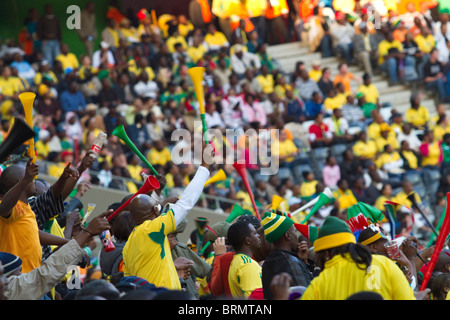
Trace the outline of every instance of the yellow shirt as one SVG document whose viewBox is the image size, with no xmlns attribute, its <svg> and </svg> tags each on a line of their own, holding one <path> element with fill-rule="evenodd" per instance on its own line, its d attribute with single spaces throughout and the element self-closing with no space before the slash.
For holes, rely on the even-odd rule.
<svg viewBox="0 0 450 320">
<path fill-rule="evenodd" d="M 384 212 L 386 209 L 384 205 L 385 202 L 388 201 L 392 201 L 391 198 L 387 198 L 386 196 L 382 195 L 380 195 L 376 200 L 374 206 L 375 208 L 379 209 L 379 210 Z"/>
<path fill-rule="evenodd" d="M 218 46 L 222 46 L 229 42 L 228 41 L 224 34 L 222 32 L 218 31 L 216 31 L 214 35 L 209 33 L 205 35 L 204 39 L 207 44 L 209 45 Z"/>
<path fill-rule="evenodd" d="M 154 79 L 155 78 L 155 74 L 153 70 L 150 66 L 148 66 L 144 68 L 146 69 L 138 68 L 136 68 L 134 72 L 138 77 L 144 69 L 145 73 L 146 72 L 150 81 Z"/>
<path fill-rule="evenodd" d="M 420 34 L 414 38 L 414 40 L 417 44 L 421 52 L 430 53 L 431 51 L 435 46 L 436 42 L 435 43 L 435 38 L 430 34 L 426 37 L 425 38 L 424 36 Z"/>
<path fill-rule="evenodd" d="M 346 102 L 346 96 L 343 94 L 338 94 L 334 97 L 328 97 L 324 100 L 323 104 L 324 104 L 326 110 L 332 111 L 335 109 L 341 108 Z"/>
<path fill-rule="evenodd" d="M 153 220 L 148 220 L 133 229 L 123 249 L 124 272 L 125 276 L 135 276 L 143 278 L 158 287 L 164 287 L 173 290 L 181 290 L 181 286 L 177 272 L 174 265 L 169 243 L 167 235 L 176 229 L 174 214 L 171 209 Z"/>
<path fill-rule="evenodd" d="M 318 182 L 317 180 L 312 180 L 314 181 L 306 181 L 302 182 L 300 189 L 301 196 L 304 197 L 310 197 L 316 193 L 316 186 Z"/>
<path fill-rule="evenodd" d="M 408 199 L 407 198 L 407 194 L 403 191 L 401 191 L 393 197 L 392 201 L 398 203 L 411 209 L 412 207 L 412 202 Z M 419 195 L 416 192 L 415 195 L 415 199 L 417 203 L 421 203 L 421 199 Z"/>
<path fill-rule="evenodd" d="M 386 139 L 381 136 L 375 140 L 377 146 L 377 150 L 380 152 L 382 152 L 384 151 L 384 147 L 389 144 L 390 145 L 394 148 L 392 149 L 399 149 L 399 143 L 395 135 L 388 135 L 388 138 Z"/>
<path fill-rule="evenodd" d="M 38 160 L 42 160 L 47 158 L 47 157 L 50 152 L 50 146 L 48 143 L 44 144 L 41 140 L 39 140 L 35 143 L 36 153 L 36 157 Z"/>
<path fill-rule="evenodd" d="M 288 84 L 283 85 L 279 84 L 277 84 L 274 89 L 275 92 L 280 99 L 285 98 L 286 89 L 287 90 L 292 90 L 292 86 L 291 86 Z"/>
<path fill-rule="evenodd" d="M 318 70 L 312 69 L 309 73 L 309 77 L 315 81 L 315 82 L 319 82 L 320 78 L 321 80 L 322 74 L 322 70 Z"/>
<path fill-rule="evenodd" d="M 428 154 L 427 156 L 423 155 L 422 158 L 422 163 L 421 163 L 423 167 L 429 165 L 434 166 L 438 164 L 441 156 L 441 149 L 438 141 L 434 140 L 436 141 L 431 144 L 429 144 L 428 150 Z"/>
<path fill-rule="evenodd" d="M 241 201 L 242 201 L 242 208 L 250 211 L 254 213 L 254 209 L 252 203 L 251 198 L 250 196 L 246 190 L 239 190 L 236 194 L 236 198 Z"/>
<path fill-rule="evenodd" d="M 77 58 L 74 53 L 69 53 L 66 55 L 61 54 L 56 57 L 56 60 L 60 61 L 62 65 L 63 70 L 66 70 L 67 68 L 76 69 L 79 67 L 79 63 Z"/>
<path fill-rule="evenodd" d="M 378 293 L 386 300 L 415 300 L 414 293 L 401 269 L 390 259 L 381 255 L 373 254 L 370 269 L 360 268 L 346 253 L 345 258 L 338 254 L 325 263 L 325 267 L 318 277 L 314 278 L 302 296 L 300 300 L 345 300 L 353 294 L 363 291 L 369 291 Z M 331 282 L 334 285 L 330 286 Z"/>
<path fill-rule="evenodd" d="M 407 160 L 410 168 L 413 169 L 417 169 L 418 165 L 418 160 L 415 154 L 411 151 L 402 151 L 401 153 L 403 157 Z"/>
<path fill-rule="evenodd" d="M 345 190 L 347 191 L 342 191 L 341 189 L 337 189 L 337 190 L 333 192 L 334 198 L 338 201 L 340 210 L 344 210 L 358 203 L 358 202 L 352 191 L 349 189 Z"/>
<path fill-rule="evenodd" d="M 188 46 L 184 37 L 180 35 L 176 37 L 174 36 L 169 37 L 166 41 L 166 43 L 170 53 L 174 53 L 175 51 L 175 47 L 174 47 L 176 43 L 181 43 L 184 49 L 187 50 Z"/>
<path fill-rule="evenodd" d="M 229 268 L 228 279 L 231 293 L 234 298 L 248 298 L 252 292 L 256 289 L 262 288 L 262 269 L 260 265 L 254 260 L 250 257 L 244 254 L 239 253 L 234 255 Z"/>
<path fill-rule="evenodd" d="M 133 165 L 129 164 L 128 166 L 127 164 L 127 168 L 130 174 L 131 178 L 137 181 L 142 181 L 142 175 L 141 177 L 142 167 L 138 165 Z"/>
<path fill-rule="evenodd" d="M 353 149 L 354 154 L 358 157 L 362 157 L 374 160 L 377 152 L 376 142 L 372 140 L 368 140 L 365 142 L 359 140 L 354 144 Z"/>
<path fill-rule="evenodd" d="M 65 164 L 63 163 L 56 164 L 56 163 L 54 164 L 49 164 L 47 170 L 47 174 L 53 177 L 57 177 L 59 178 L 63 172 L 65 167 Z"/>
<path fill-rule="evenodd" d="M 422 127 L 423 126 L 429 121 L 430 117 L 429 113 L 427 108 L 423 106 L 419 106 L 417 110 L 410 108 L 406 111 L 405 116 L 406 123 L 407 122 L 411 122 L 414 126 L 418 127 Z"/>
<path fill-rule="evenodd" d="M 178 29 L 181 36 L 186 37 L 188 37 L 187 36 L 189 32 L 194 30 L 194 27 L 192 23 L 188 22 L 187 24 L 178 24 Z"/>
<path fill-rule="evenodd" d="M 159 152 L 156 148 L 152 148 L 148 154 L 147 156 L 147 160 L 153 165 L 159 164 L 163 166 L 168 162 L 171 160 L 171 153 L 169 149 L 165 148 L 160 151 Z"/>
<path fill-rule="evenodd" d="M 10 77 L 7 79 L 3 78 L 5 77 L 0 77 L 0 93 L 7 96 L 13 96 L 18 93 L 22 90 L 20 84 L 13 78 L 15 77 Z"/>
<path fill-rule="evenodd" d="M 39 72 L 35 74 L 34 81 L 35 85 L 37 85 L 41 84 L 43 76 L 43 74 Z M 53 71 L 50 71 L 46 73 L 53 81 L 53 83 L 57 84 L 58 82 L 58 80 L 56 76 Z M 81 75 L 80 76 L 81 78 Z"/>
<path fill-rule="evenodd" d="M 401 158 L 398 152 L 393 152 L 392 154 L 384 153 L 383 153 L 377 158 L 375 162 L 378 168 L 382 168 L 385 164 L 387 164 L 400 160 Z"/>
<path fill-rule="evenodd" d="M 366 102 L 370 103 L 377 104 L 379 96 L 379 92 L 375 85 L 371 83 L 367 87 L 366 85 L 362 85 L 358 88 L 358 92 L 360 92 L 364 94 L 366 101 Z"/>
<path fill-rule="evenodd" d="M 436 140 L 441 141 L 443 140 L 443 136 L 448 133 L 450 133 L 450 124 L 444 128 L 440 125 L 438 125 L 434 126 L 433 131 L 434 135 Z"/>
<path fill-rule="evenodd" d="M 39 231 L 35 214 L 28 203 L 20 202 L 19 200 L 12 210 L 11 214 L 8 218 L 0 217 L 0 252 L 7 252 L 15 255 L 21 258 L 22 262 L 22 273 L 27 273 L 36 268 L 41 267 L 42 249 L 39 238 Z"/>
<path fill-rule="evenodd" d="M 380 65 L 384 63 L 384 56 L 387 55 L 389 50 L 393 48 L 397 48 L 400 52 L 403 51 L 403 47 L 401 43 L 397 40 L 393 40 L 391 43 L 386 40 L 384 40 L 379 43 L 378 47 L 379 59 L 379 63 Z"/>
<path fill-rule="evenodd" d="M 271 74 L 265 75 L 267 76 L 260 75 L 256 78 L 262 89 L 264 93 L 269 94 L 273 92 L 274 92 L 274 80 L 272 75 Z"/>
<path fill-rule="evenodd" d="M 187 53 L 194 63 L 196 63 L 201 60 L 207 51 L 205 47 L 202 45 L 197 46 L 199 47 L 190 47 L 187 49 Z"/>
<path fill-rule="evenodd" d="M 276 140 L 272 145 L 272 149 L 271 147 L 272 152 L 272 156 L 286 156 L 292 154 L 292 153 L 297 151 L 298 149 L 294 142 L 290 139 L 286 139 L 283 141 Z M 283 161 L 290 162 L 291 162 L 296 158 L 291 156 L 287 158 Z"/>
</svg>

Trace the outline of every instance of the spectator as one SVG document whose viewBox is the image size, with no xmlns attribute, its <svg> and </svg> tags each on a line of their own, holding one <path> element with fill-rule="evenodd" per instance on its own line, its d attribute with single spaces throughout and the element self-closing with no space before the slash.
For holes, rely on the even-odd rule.
<svg viewBox="0 0 450 320">
<path fill-rule="evenodd" d="M 228 230 L 227 237 L 228 240 L 235 252 L 229 268 L 229 274 L 228 279 L 231 293 L 233 298 L 239 298 L 248 299 L 254 290 L 262 288 L 262 283 L 261 276 L 262 270 L 258 263 L 251 258 L 253 254 L 260 246 L 261 241 L 259 235 L 253 225 L 247 221 L 241 220 L 231 225 Z"/>
<path fill-rule="evenodd" d="M 332 141 L 332 133 L 327 125 L 323 121 L 323 114 L 319 113 L 314 117 L 314 122 L 309 128 L 309 138 L 312 148 L 325 147 L 331 145 Z"/>
<path fill-rule="evenodd" d="M 33 86 L 34 84 L 34 80 L 36 73 L 29 62 L 24 60 L 22 55 L 19 53 L 15 53 L 13 56 L 14 61 L 10 64 L 10 67 L 13 68 L 17 69 L 18 75 L 25 80 L 28 84 L 28 85 Z"/>
<path fill-rule="evenodd" d="M 447 101 L 449 95 L 445 88 L 446 88 L 448 80 L 445 74 L 441 64 L 438 60 L 439 52 L 435 48 L 430 51 L 430 57 L 428 61 L 424 66 L 424 78 L 425 88 L 434 92 L 438 94 L 439 100 L 441 102 Z"/>
<path fill-rule="evenodd" d="M 322 95 L 317 91 L 314 91 L 310 100 L 305 104 L 305 109 L 306 115 L 309 120 L 313 119 L 317 114 L 322 113 L 324 112 L 324 108 Z"/>
<path fill-rule="evenodd" d="M 260 66 L 260 61 L 258 57 L 254 54 L 244 51 L 241 45 L 237 45 L 235 48 L 235 54 L 231 55 L 230 62 L 232 70 L 241 78 L 243 77 L 246 69 L 259 69 L 261 65 Z"/>
<path fill-rule="evenodd" d="M 366 167 L 368 161 L 372 161 L 375 160 L 377 153 L 377 149 L 375 141 L 372 140 L 367 138 L 367 135 L 365 131 L 361 131 L 358 136 L 358 140 L 356 142 L 353 146 L 353 151 L 355 156 L 364 163 Z"/>
<path fill-rule="evenodd" d="M 314 92 L 318 92 L 322 94 L 318 85 L 315 81 L 310 78 L 309 77 L 308 71 L 305 69 L 300 72 L 300 76 L 295 82 L 296 89 L 299 91 L 302 99 L 304 101 L 307 103 L 311 99 Z"/>
<path fill-rule="evenodd" d="M 334 84 L 331 78 L 331 71 L 328 67 L 324 67 L 322 70 L 322 75 L 319 81 L 318 80 L 318 85 L 325 98 L 326 98 L 327 93 L 334 87 Z"/>
<path fill-rule="evenodd" d="M 441 142 L 435 139 L 434 133 L 432 131 L 428 131 L 423 137 L 421 146 L 419 148 L 421 155 L 421 163 L 422 167 L 430 166 L 433 168 L 440 166 L 443 159 L 443 153 L 442 149 Z"/>
<path fill-rule="evenodd" d="M 340 11 L 336 11 L 335 16 L 336 21 L 331 25 L 330 30 L 331 35 L 333 43 L 333 49 L 338 53 L 344 58 L 347 65 L 351 65 L 353 58 L 353 46 L 352 39 L 355 33 L 355 31 L 348 21 L 347 23 L 346 15 Z"/>
<path fill-rule="evenodd" d="M 265 232 L 265 237 L 268 242 L 274 244 L 274 248 L 265 259 L 262 269 L 262 286 L 265 299 L 274 299 L 270 288 L 270 284 L 274 276 L 283 272 L 286 272 L 291 275 L 293 281 L 291 285 L 302 286 L 307 287 L 312 279 L 312 275 L 303 260 L 299 258 L 298 253 L 299 242 L 294 225 L 294 221 L 286 217 L 272 213 L 266 213 L 261 222 Z M 275 224 L 271 221 L 279 221 L 274 229 L 269 229 L 269 226 Z"/>
<path fill-rule="evenodd" d="M 64 114 L 65 114 L 71 111 L 81 114 L 84 112 L 86 105 L 86 101 L 83 94 L 79 89 L 79 84 L 75 81 L 71 81 L 68 86 L 68 89 L 61 93 L 60 100 L 61 108 Z"/>
<path fill-rule="evenodd" d="M 388 32 L 385 36 L 385 39 L 379 43 L 378 48 L 379 59 L 378 62 L 379 67 L 389 75 L 390 83 L 391 85 L 395 85 L 399 82 L 398 71 L 398 63 L 404 59 L 405 55 L 403 52 L 403 48 L 401 43 L 393 38 L 392 32 Z"/>
<path fill-rule="evenodd" d="M 96 13 L 95 15 L 96 6 L 94 2 L 87 2 L 84 9 L 81 13 L 80 20 L 80 27 L 77 32 L 87 52 L 88 56 L 92 57 L 94 50 L 94 43 L 97 39 L 98 33 L 96 26 Z"/>
<path fill-rule="evenodd" d="M 352 73 L 348 71 L 348 64 L 344 63 L 340 63 L 342 64 L 339 64 L 338 69 L 339 73 L 337 74 L 333 80 L 334 87 L 335 85 L 336 87 L 338 83 L 342 83 L 344 87 L 345 92 L 351 92 L 352 90 L 351 86 L 351 82 L 354 81 L 358 84 L 358 87 L 361 83 L 361 78 L 357 77 Z"/>
<path fill-rule="evenodd" d="M 99 47 L 99 49 L 95 51 L 92 57 L 92 67 L 96 69 L 104 68 L 105 67 L 109 68 L 115 66 L 116 62 L 110 46 L 107 42 L 103 41 L 101 41 Z"/>
<path fill-rule="evenodd" d="M 60 54 L 60 42 L 62 38 L 60 24 L 59 20 L 54 13 L 52 4 L 46 4 L 44 9 L 45 13 L 39 20 L 37 26 L 37 37 L 41 40 L 42 52 L 45 58 L 53 68 L 55 58 Z"/>
<path fill-rule="evenodd" d="M 322 173 L 323 181 L 326 187 L 328 187 L 332 189 L 336 189 L 338 181 L 341 179 L 341 175 L 340 168 L 336 159 L 334 156 L 328 156 L 326 160 L 324 168 L 322 169 Z"/>
<path fill-rule="evenodd" d="M 340 211 L 346 210 L 347 209 L 358 202 L 352 191 L 349 187 L 348 182 L 344 179 L 342 179 L 338 181 L 337 186 L 338 186 L 337 190 L 333 192 L 334 197 L 338 203 L 338 207 Z"/>
<path fill-rule="evenodd" d="M 368 26 L 367 22 L 362 21 L 359 25 L 359 33 L 355 34 L 353 39 L 354 47 L 354 55 L 356 60 L 363 65 L 365 72 L 369 74 L 373 74 L 373 66 L 377 66 L 378 57 L 377 42 L 373 34 L 368 32 Z"/>
<path fill-rule="evenodd" d="M 70 50 L 69 46 L 64 43 L 60 45 L 60 53 L 55 59 L 60 61 L 62 65 L 63 70 L 67 73 L 70 70 L 75 70 L 79 68 L 79 62 L 75 54 L 71 53 Z"/>
<path fill-rule="evenodd" d="M 427 108 L 421 105 L 421 98 L 422 98 L 420 94 L 412 94 L 410 100 L 411 107 L 406 111 L 405 120 L 413 125 L 417 129 L 424 129 L 428 127 L 428 123 L 430 119 L 429 113 Z"/>
</svg>

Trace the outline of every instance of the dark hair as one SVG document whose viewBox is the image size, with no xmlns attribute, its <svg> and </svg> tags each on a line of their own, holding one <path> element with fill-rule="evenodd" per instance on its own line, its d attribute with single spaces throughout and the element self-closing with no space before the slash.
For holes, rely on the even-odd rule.
<svg viewBox="0 0 450 320">
<path fill-rule="evenodd" d="M 111 227 L 111 234 L 119 241 L 126 241 L 128 238 L 134 227 L 129 211 L 122 211 L 115 217 Z"/>
<path fill-rule="evenodd" d="M 326 250 L 321 250 L 323 251 L 316 252 L 317 265 L 323 270 L 325 263 L 325 252 L 330 252 L 331 256 L 340 255 L 344 257 L 346 253 L 350 254 L 351 259 L 356 263 L 358 268 L 362 270 L 366 270 L 371 264 L 372 260 L 372 255 L 369 249 L 361 244 L 355 243 L 347 243 L 347 244 Z"/>
<path fill-rule="evenodd" d="M 117 300 L 120 296 L 119 291 L 111 284 L 105 280 L 92 280 L 86 284 L 80 289 L 76 295 L 74 300 L 80 300 L 87 296 L 99 296 L 104 298 L 108 300 Z"/>
<path fill-rule="evenodd" d="M 234 249 L 235 250 L 239 250 L 243 245 L 246 239 L 250 234 L 250 227 L 251 223 L 244 219 L 240 219 L 242 220 L 237 221 L 230 226 L 227 233 L 227 238 L 230 244 Z"/>
<path fill-rule="evenodd" d="M 260 227 L 261 227 L 261 223 L 259 219 L 255 216 L 251 215 L 243 215 L 239 217 L 238 218 L 236 221 L 245 221 L 251 224 L 257 229 Z"/>
</svg>

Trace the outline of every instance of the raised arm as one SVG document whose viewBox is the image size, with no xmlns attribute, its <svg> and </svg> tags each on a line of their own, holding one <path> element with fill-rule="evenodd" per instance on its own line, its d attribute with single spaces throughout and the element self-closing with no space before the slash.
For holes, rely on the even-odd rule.
<svg viewBox="0 0 450 320">
<path fill-rule="evenodd" d="M 193 179 L 188 185 L 184 191 L 180 199 L 173 205 L 172 209 L 174 213 L 176 226 L 186 217 L 186 216 L 194 206 L 198 200 L 203 190 L 205 184 L 210 175 L 209 169 L 214 160 L 214 151 L 212 145 L 210 144 L 207 145 L 203 144 L 202 153 L 202 165 L 198 169 Z"/>
</svg>

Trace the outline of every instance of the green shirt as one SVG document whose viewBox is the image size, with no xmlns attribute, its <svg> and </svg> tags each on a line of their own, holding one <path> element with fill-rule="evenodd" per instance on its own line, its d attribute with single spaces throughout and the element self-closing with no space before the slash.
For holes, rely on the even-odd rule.
<svg viewBox="0 0 450 320">
<path fill-rule="evenodd" d="M 443 162 L 446 163 L 450 163 L 450 145 L 446 144 L 447 143 L 442 143 L 443 157 Z"/>
</svg>

